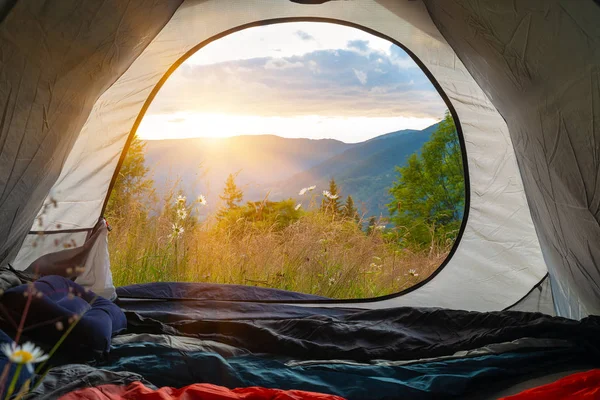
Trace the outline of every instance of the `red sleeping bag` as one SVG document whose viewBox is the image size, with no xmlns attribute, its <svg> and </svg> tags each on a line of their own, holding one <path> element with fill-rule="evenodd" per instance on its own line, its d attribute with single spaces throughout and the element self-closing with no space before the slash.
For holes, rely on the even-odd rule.
<svg viewBox="0 0 600 400">
<path fill-rule="evenodd" d="M 180 389 L 165 387 L 155 390 L 146 387 L 140 382 L 134 382 L 127 386 L 114 385 L 110 384 L 81 389 L 62 396 L 59 400 L 73 400 L 77 399 L 104 400 L 140 399 L 145 400 L 208 400 L 345 400 L 339 396 L 296 390 L 283 390 L 258 387 L 240 388 L 232 390 L 224 387 L 208 384 L 193 384 Z"/>
<path fill-rule="evenodd" d="M 596 369 L 585 372 L 573 374 L 558 380 L 555 382 L 524 391 L 516 395 L 506 397 L 499 400 L 560 400 L 564 399 L 575 400 L 600 400 L 600 369 Z"/>
</svg>

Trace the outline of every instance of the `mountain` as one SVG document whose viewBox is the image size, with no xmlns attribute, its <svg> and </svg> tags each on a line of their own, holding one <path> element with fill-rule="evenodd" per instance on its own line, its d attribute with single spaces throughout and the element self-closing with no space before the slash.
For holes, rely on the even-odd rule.
<svg viewBox="0 0 600 400">
<path fill-rule="evenodd" d="M 159 192 L 167 191 L 175 184 L 175 180 L 179 179 L 181 188 L 190 196 L 194 197 L 201 193 L 214 200 L 209 203 L 213 206 L 217 206 L 218 195 L 222 192 L 226 178 L 231 173 L 239 173 L 235 181 L 244 191 L 246 200 L 262 199 L 267 193 L 272 182 L 280 181 L 312 167 L 356 145 L 335 140 L 287 139 L 272 135 L 242 136 L 226 138 L 195 138 L 146 141 L 145 162 L 154 180 Z"/>
<path fill-rule="evenodd" d="M 386 205 L 389 201 L 387 190 L 396 178 L 395 167 L 403 165 L 411 154 L 418 151 L 436 129 L 437 124 L 422 130 L 403 130 L 385 134 L 361 143 L 349 144 L 335 140 L 289 139 L 271 135 L 161 140 L 146 142 L 146 161 L 159 192 L 170 189 L 175 183 L 175 179 L 180 178 L 179 186 L 192 198 L 201 193 L 208 197 L 211 212 L 219 206 L 218 195 L 222 192 L 226 178 L 231 173 L 238 173 L 236 183 L 244 190 L 244 201 L 260 200 L 268 194 L 270 199 L 298 198 L 300 188 L 316 185 L 319 193 L 328 187 L 328 180 L 333 177 L 340 187 L 342 196 L 352 195 L 360 210 L 367 215 L 387 215 Z"/>
<path fill-rule="evenodd" d="M 367 215 L 387 215 L 387 209 L 386 205 L 390 200 L 388 190 L 397 176 L 395 170 L 396 166 L 403 166 L 410 155 L 420 150 L 424 143 L 428 141 L 431 135 L 437 128 L 438 123 L 420 131 L 414 130 L 403 130 L 382 135 L 359 144 L 307 170 L 293 176 L 277 185 L 277 190 L 273 191 L 274 195 L 282 197 L 296 197 L 299 188 L 315 185 L 321 190 L 326 189 L 331 178 L 335 179 L 343 198 L 351 194 L 357 204 L 362 204 L 362 211 Z"/>
</svg>

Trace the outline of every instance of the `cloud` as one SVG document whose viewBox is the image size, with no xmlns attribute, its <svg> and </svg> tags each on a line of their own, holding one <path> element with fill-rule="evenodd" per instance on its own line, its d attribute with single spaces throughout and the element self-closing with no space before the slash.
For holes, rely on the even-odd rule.
<svg viewBox="0 0 600 400">
<path fill-rule="evenodd" d="M 283 59 L 269 59 L 263 68 L 268 69 L 281 69 L 300 68 L 304 66 L 305 65 L 301 62 L 291 62 L 287 60 L 282 58 Z"/>
<path fill-rule="evenodd" d="M 314 37 L 306 32 L 301 30 L 299 30 L 294 33 L 299 37 L 299 38 L 305 41 L 315 40 L 314 39 Z"/>
<path fill-rule="evenodd" d="M 348 49 L 317 50 L 303 55 L 279 58 L 273 57 L 253 58 L 208 65 L 184 64 L 169 78 L 152 104 L 148 113 L 183 112 L 222 113 L 242 115 L 283 116 L 317 115 L 328 116 L 397 117 L 441 118 L 447 108 L 431 83 L 419 68 L 405 68 L 399 65 L 406 56 L 402 49 L 398 52 L 371 51 L 366 53 Z"/>
<path fill-rule="evenodd" d="M 364 85 L 367 83 L 367 75 L 365 72 L 354 69 L 353 70 L 353 71 L 356 77 L 360 82 L 363 86 Z"/>
<path fill-rule="evenodd" d="M 361 52 L 367 52 L 370 50 L 369 45 L 369 41 L 365 40 L 351 40 L 353 41 L 348 41 L 347 46 L 350 49 L 355 49 Z"/>
</svg>

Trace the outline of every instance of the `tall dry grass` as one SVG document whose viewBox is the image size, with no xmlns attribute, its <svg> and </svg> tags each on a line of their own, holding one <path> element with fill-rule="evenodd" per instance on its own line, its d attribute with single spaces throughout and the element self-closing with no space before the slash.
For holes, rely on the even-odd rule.
<svg viewBox="0 0 600 400">
<path fill-rule="evenodd" d="M 116 285 L 167 281 L 242 284 L 282 289 L 338 298 L 365 298 L 385 295 L 403 290 L 428 277 L 445 260 L 449 247 L 435 246 L 425 251 L 411 250 L 385 240 L 383 231 L 375 229 L 370 233 L 364 233 L 356 222 L 316 211 L 304 212 L 300 218 L 285 227 L 257 223 L 243 219 L 226 224 L 213 217 L 201 222 L 197 219 L 198 204 L 185 205 L 187 217 L 179 220 L 172 207 L 176 193 L 172 191 L 165 197 L 163 208 L 150 212 L 154 216 L 148 217 L 147 210 L 140 210 L 141 204 L 129 204 L 130 209 L 112 222 L 114 230 L 109 236 L 113 277 Z M 173 234 L 173 222 L 185 230 L 179 237 Z"/>
</svg>

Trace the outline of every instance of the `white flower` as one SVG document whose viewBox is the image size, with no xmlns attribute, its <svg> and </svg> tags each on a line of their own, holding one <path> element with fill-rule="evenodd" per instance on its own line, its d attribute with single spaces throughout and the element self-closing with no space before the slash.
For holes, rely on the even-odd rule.
<svg viewBox="0 0 600 400">
<path fill-rule="evenodd" d="M 207 205 L 207 203 L 206 199 L 204 195 L 199 195 L 197 200 L 200 205 L 205 206 Z"/>
<path fill-rule="evenodd" d="M 175 239 L 181 237 L 184 232 L 184 228 L 181 226 L 177 224 L 173 224 L 172 227 L 172 232 L 169 236 L 170 239 Z"/>
<path fill-rule="evenodd" d="M 42 350 L 29 341 L 20 346 L 13 342 L 13 344 L 5 343 L 1 346 L 1 350 L 11 362 L 19 364 L 25 364 L 27 367 L 30 373 L 33 373 L 33 368 L 32 364 L 42 362 L 48 359 L 50 357 L 44 354 Z"/>
<path fill-rule="evenodd" d="M 186 197 L 185 196 L 179 195 L 176 200 L 175 203 L 176 206 L 185 206 L 186 201 Z"/>
<path fill-rule="evenodd" d="M 177 213 L 178 218 L 183 220 L 184 219 L 187 217 L 187 211 L 184 209 L 179 209 L 178 208 Z"/>
<path fill-rule="evenodd" d="M 308 188 L 304 188 L 300 190 L 299 195 L 301 196 L 305 194 L 308 190 Z"/>
<path fill-rule="evenodd" d="M 380 230 L 384 230 L 386 227 L 386 225 L 378 225 L 374 228 Z"/>
<path fill-rule="evenodd" d="M 295 209 L 296 211 L 300 209 L 302 205 L 303 204 L 299 203 L 295 206 Z"/>
<path fill-rule="evenodd" d="M 415 269 L 410 269 L 408 272 L 409 275 L 416 277 L 420 276 L 419 275 L 416 271 Z"/>
<path fill-rule="evenodd" d="M 333 200 L 337 199 L 339 197 L 336 193 L 336 195 L 331 194 L 331 192 L 327 190 L 324 190 L 323 192 L 323 196 L 327 197 L 328 199 Z"/>
<path fill-rule="evenodd" d="M 316 189 L 316 186 L 312 185 L 314 186 L 311 186 L 307 188 L 309 192 L 310 191 L 314 191 L 312 190 Z"/>
<path fill-rule="evenodd" d="M 329 278 L 328 282 L 329 286 L 331 286 L 335 283 L 335 279 L 332 277 L 330 278 Z"/>
</svg>

